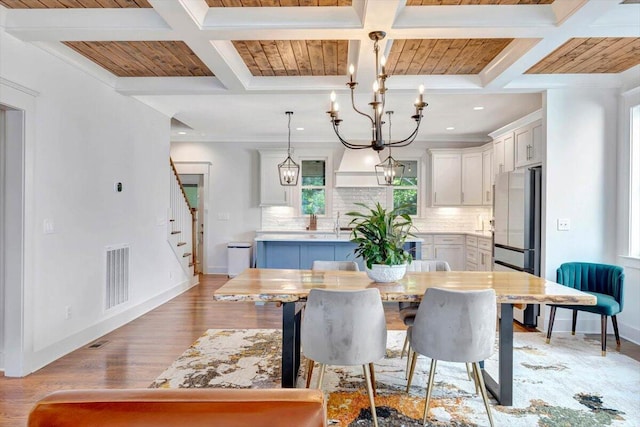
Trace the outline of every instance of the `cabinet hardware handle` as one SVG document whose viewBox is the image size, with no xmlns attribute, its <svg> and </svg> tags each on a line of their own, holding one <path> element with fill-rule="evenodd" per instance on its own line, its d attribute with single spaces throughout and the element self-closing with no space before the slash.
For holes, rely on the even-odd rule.
<svg viewBox="0 0 640 427">
<path fill-rule="evenodd" d="M 486 200 L 487 202 L 490 201 L 490 191 L 487 190 L 486 193 Z"/>
<path fill-rule="evenodd" d="M 461 192 L 461 200 L 463 204 L 464 202 L 464 192 Z"/>
<path fill-rule="evenodd" d="M 437 192 L 434 192 L 434 203 L 437 203 Z"/>
</svg>

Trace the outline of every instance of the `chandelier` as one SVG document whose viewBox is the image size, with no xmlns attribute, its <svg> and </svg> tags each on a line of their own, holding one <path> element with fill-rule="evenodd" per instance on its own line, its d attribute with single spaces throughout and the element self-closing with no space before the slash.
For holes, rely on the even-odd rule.
<svg viewBox="0 0 640 427">
<path fill-rule="evenodd" d="M 382 133 L 383 117 L 385 106 L 386 88 L 385 83 L 388 76 L 385 69 L 386 60 L 384 56 L 379 60 L 379 49 L 378 42 L 386 36 L 386 32 L 380 31 L 369 32 L 369 38 L 374 41 L 376 79 L 373 84 L 373 101 L 369 103 L 373 111 L 371 115 L 362 112 L 355 106 L 354 93 L 355 88 L 358 83 L 353 80 L 354 68 L 352 63 L 349 68 L 350 80 L 346 85 L 350 88 L 352 108 L 358 113 L 370 119 L 372 139 L 370 144 L 359 144 L 347 141 L 340 135 L 339 126 L 342 121 L 338 114 L 339 110 L 335 92 L 331 93 L 330 110 L 327 112 L 330 116 L 334 131 L 342 144 L 346 147 L 352 149 L 360 149 L 371 148 L 376 151 L 380 151 L 387 147 L 403 147 L 411 144 L 416 137 L 421 123 L 422 111 L 427 104 L 423 101 L 424 86 L 420 84 L 419 95 L 414 104 L 416 113 L 410 117 L 416 122 L 415 128 L 409 136 L 402 140 L 394 141 L 390 139 L 385 142 Z"/>
<path fill-rule="evenodd" d="M 300 168 L 298 164 L 293 161 L 290 154 L 291 146 L 290 148 L 291 130 L 291 116 L 294 112 L 289 111 L 285 112 L 288 117 L 288 142 L 287 157 L 282 163 L 278 164 L 278 167 L 280 183 L 283 186 L 295 186 L 297 185 Z"/>
<path fill-rule="evenodd" d="M 375 166 L 376 176 L 379 185 L 392 186 L 396 179 L 400 182 L 402 182 L 405 168 L 404 164 L 394 159 L 391 155 L 391 147 L 389 144 L 389 156 L 382 162 Z M 391 115 L 395 112 L 391 111 L 387 111 L 388 121 L 389 141 L 391 141 Z"/>
</svg>

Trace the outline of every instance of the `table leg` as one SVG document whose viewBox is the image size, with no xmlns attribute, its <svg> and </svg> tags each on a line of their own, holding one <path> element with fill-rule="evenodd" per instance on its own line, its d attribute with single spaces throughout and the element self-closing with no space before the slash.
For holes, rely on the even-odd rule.
<svg viewBox="0 0 640 427">
<path fill-rule="evenodd" d="M 283 314 L 282 329 L 282 364 L 281 369 L 282 375 L 281 384 L 282 388 L 296 388 L 297 377 L 300 363 L 300 328 L 301 312 L 296 310 L 296 302 L 287 302 L 282 305 Z"/>
<path fill-rule="evenodd" d="M 502 303 L 500 309 L 501 313 L 499 324 L 498 383 L 482 367 L 482 372 L 486 386 L 489 391 L 497 400 L 503 406 L 511 406 L 513 398 L 513 305 L 509 303 Z"/>
</svg>

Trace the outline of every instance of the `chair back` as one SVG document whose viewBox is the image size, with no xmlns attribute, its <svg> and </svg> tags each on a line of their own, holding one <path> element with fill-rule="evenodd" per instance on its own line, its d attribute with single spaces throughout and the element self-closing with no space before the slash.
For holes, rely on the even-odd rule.
<svg viewBox="0 0 640 427">
<path fill-rule="evenodd" d="M 436 288 L 428 288 L 424 295 L 411 330 L 411 345 L 417 352 L 433 359 L 454 362 L 477 362 L 487 359 L 493 354 L 496 334 L 496 297 L 494 289 L 489 289 L 474 291 L 461 291 Z"/>
<path fill-rule="evenodd" d="M 594 292 L 612 296 L 620 304 L 620 311 L 622 311 L 623 305 L 623 294 L 624 272 L 623 268 L 613 265 L 595 263 L 577 262 L 563 263 L 557 270 L 557 275 L 556 279 L 557 283 L 583 291 Z"/>
<path fill-rule="evenodd" d="M 338 270 L 343 271 L 359 271 L 359 267 L 356 261 L 332 261 L 314 260 L 312 266 L 312 270 L 325 271 L 334 271 Z"/>
<path fill-rule="evenodd" d="M 343 291 L 319 289 L 311 289 L 307 301 L 301 329 L 301 345 L 305 356 L 317 362 L 332 365 L 363 365 L 379 360 L 385 356 L 387 332 L 384 311 L 379 291 L 375 288 L 354 291 Z"/>
<path fill-rule="evenodd" d="M 418 272 L 441 271 L 452 271 L 448 263 L 449 262 L 438 260 L 413 260 L 407 267 L 406 272 Z"/>
</svg>

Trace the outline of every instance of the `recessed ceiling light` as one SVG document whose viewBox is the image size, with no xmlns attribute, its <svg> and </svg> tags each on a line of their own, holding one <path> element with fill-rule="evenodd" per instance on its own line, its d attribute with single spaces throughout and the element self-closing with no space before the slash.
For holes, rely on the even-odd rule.
<svg viewBox="0 0 640 427">
<path fill-rule="evenodd" d="M 304 131 L 304 127 L 297 127 L 296 130 L 299 131 Z"/>
<path fill-rule="evenodd" d="M 448 131 L 453 130 L 456 128 L 452 127 L 447 127 L 446 130 L 450 130 Z"/>
<path fill-rule="evenodd" d="M 474 109 L 473 110 L 479 111 L 477 110 L 482 110 L 485 108 L 482 106 L 476 106 L 472 108 Z"/>
<path fill-rule="evenodd" d="M 179 131 L 178 134 L 180 135 L 184 135 L 188 132 L 183 131 Z"/>
</svg>

